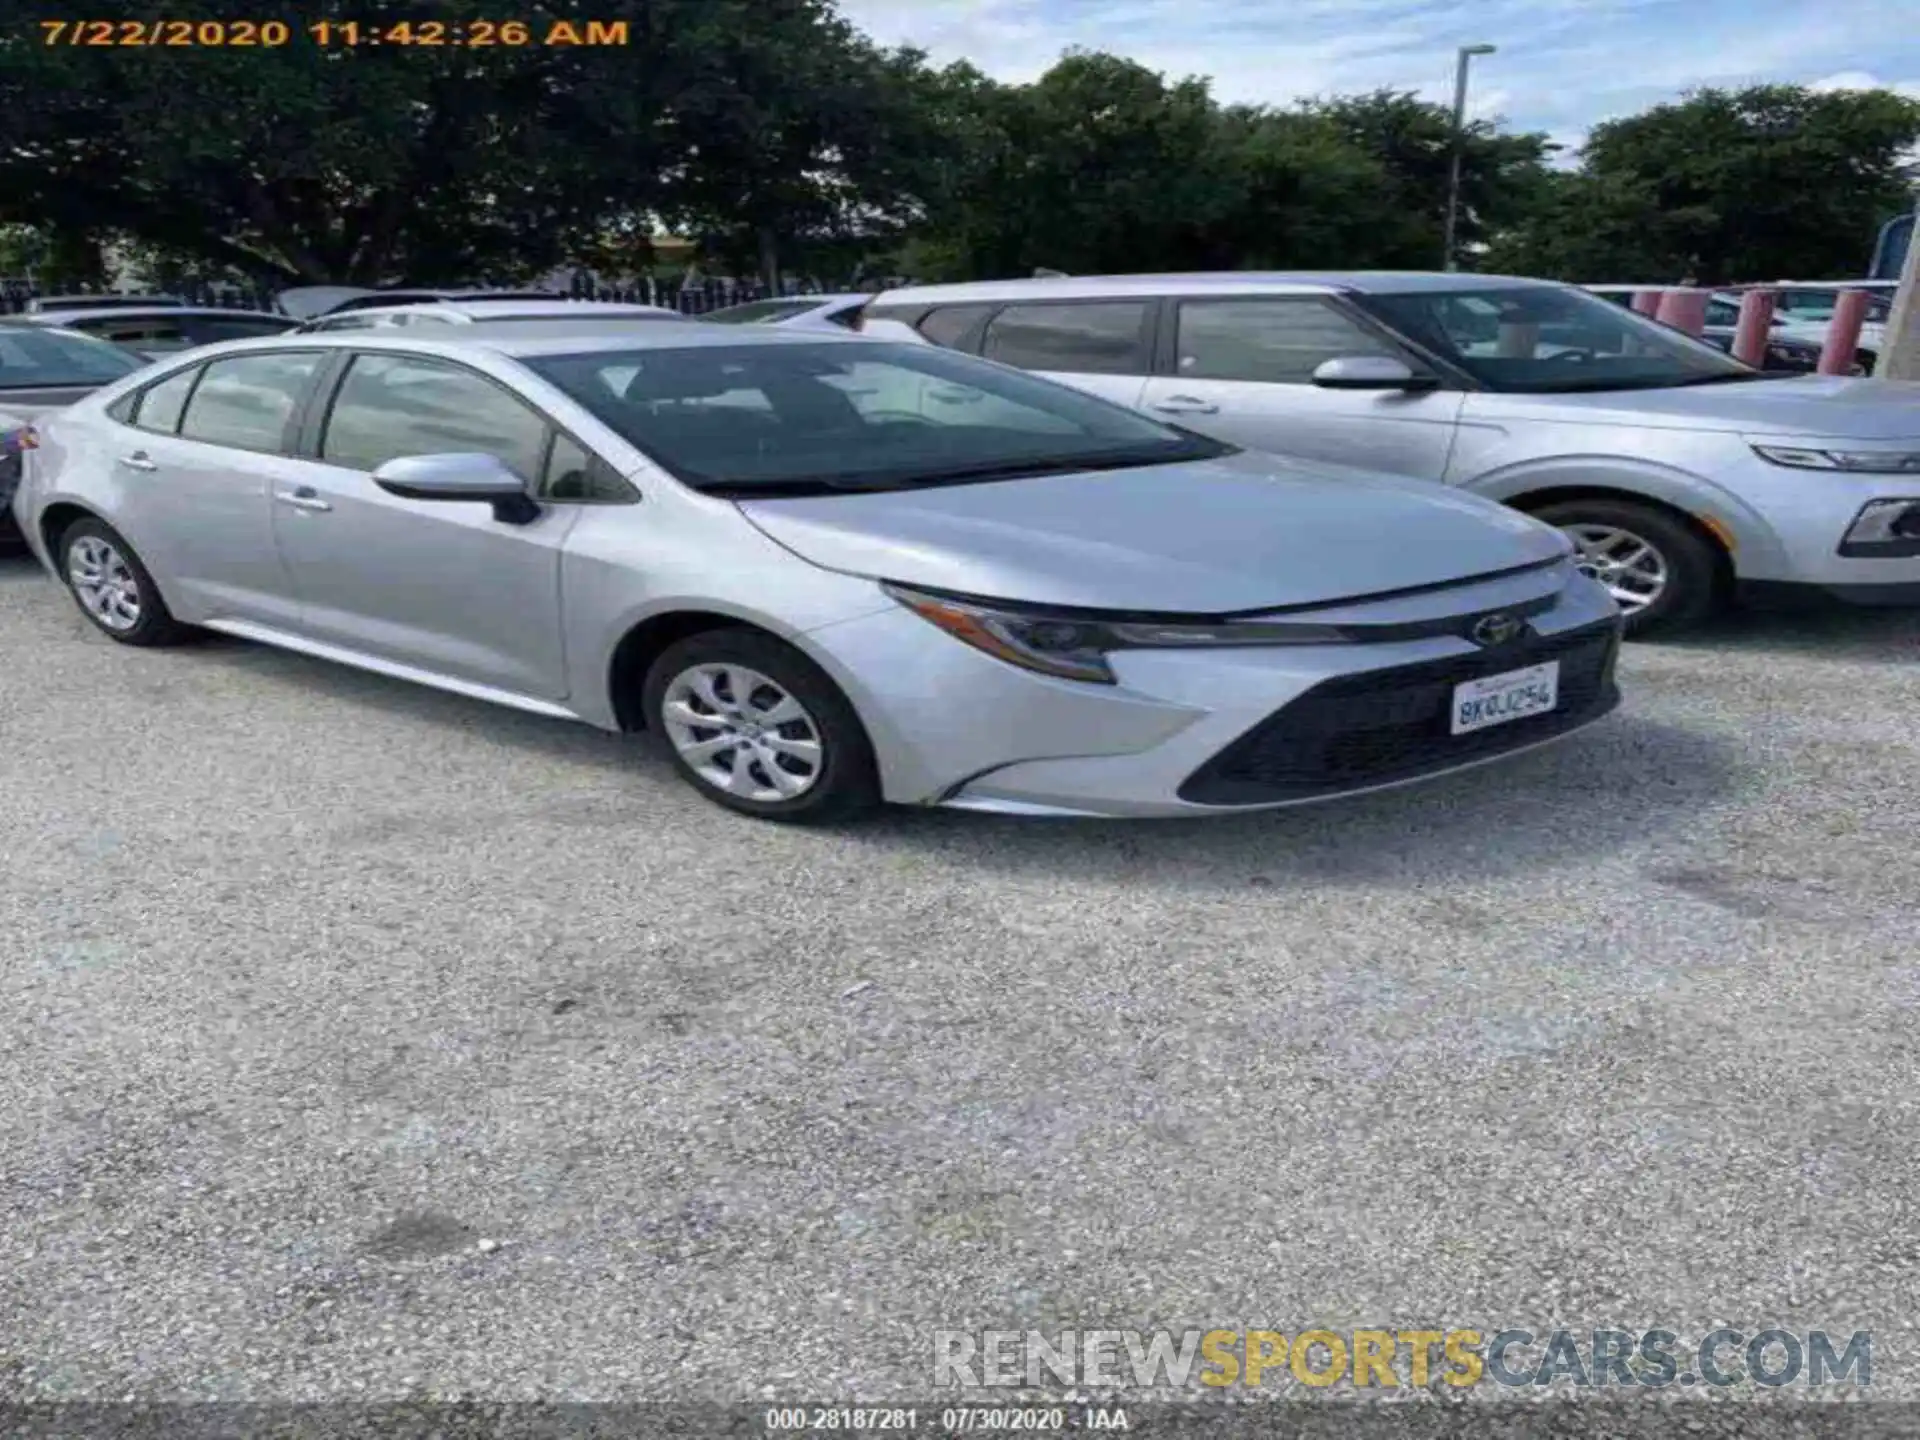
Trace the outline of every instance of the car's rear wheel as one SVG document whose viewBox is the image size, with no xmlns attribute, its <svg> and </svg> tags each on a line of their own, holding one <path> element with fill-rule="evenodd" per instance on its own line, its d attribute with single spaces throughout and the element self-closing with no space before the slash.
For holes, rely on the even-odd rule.
<svg viewBox="0 0 1920 1440">
<path fill-rule="evenodd" d="M 177 643 L 191 633 L 168 610 L 150 573 L 125 539 L 102 521 L 84 518 L 69 526 L 58 539 L 61 574 L 82 613 L 94 626 L 119 643 L 146 647 Z"/>
<path fill-rule="evenodd" d="M 703 632 L 670 645 L 650 668 L 641 693 L 646 724 L 664 742 L 676 768 L 702 795 L 728 808 L 758 818 L 797 823 L 829 823 L 849 819 L 878 805 L 880 793 L 871 743 L 849 701 L 818 666 L 784 642 L 760 632 L 739 628 Z"/>
<path fill-rule="evenodd" d="M 1722 561 L 1712 544 L 1678 517 L 1651 505 L 1597 498 L 1557 502 L 1534 511 L 1535 517 L 1561 528 L 1575 544 L 1578 567 L 1606 587 L 1621 608 L 1629 638 L 1686 627 L 1705 618 L 1717 608 L 1723 596 Z"/>
</svg>

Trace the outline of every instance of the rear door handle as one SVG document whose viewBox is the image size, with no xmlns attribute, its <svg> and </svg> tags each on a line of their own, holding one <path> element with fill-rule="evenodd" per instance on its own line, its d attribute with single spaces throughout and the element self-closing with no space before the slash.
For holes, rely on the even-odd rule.
<svg viewBox="0 0 1920 1440">
<path fill-rule="evenodd" d="M 276 498 L 279 502 L 295 508 L 311 512 L 326 512 L 332 509 L 331 504 L 319 496 L 318 492 L 311 487 L 301 486 L 290 492 L 276 492 Z"/>
<path fill-rule="evenodd" d="M 150 472 L 157 471 L 158 465 L 147 456 L 145 452 L 138 451 L 120 457 L 118 463 L 124 467 L 143 472 Z"/>
<path fill-rule="evenodd" d="M 1176 414 L 1212 414 L 1218 412 L 1218 406 L 1195 397 L 1185 396 L 1172 396 L 1154 404 L 1150 408 L 1163 413 Z"/>
</svg>

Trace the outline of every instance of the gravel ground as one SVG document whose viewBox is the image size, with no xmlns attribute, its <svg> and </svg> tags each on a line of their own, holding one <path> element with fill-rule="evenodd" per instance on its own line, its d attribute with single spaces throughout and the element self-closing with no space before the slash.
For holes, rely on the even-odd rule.
<svg viewBox="0 0 1920 1440">
<path fill-rule="evenodd" d="M 1915 786 L 1920 615 L 1739 618 L 1692 642 L 1629 649 L 1623 713 L 1581 738 L 1497 768 L 1336 806 L 1209 822 L 1086 824 L 901 811 L 846 833 L 799 833 L 735 818 L 695 797 L 639 745 L 237 643 L 144 654 L 111 646 L 26 562 L 0 563 L 0 1397 L 319 1399 L 462 1393 L 496 1398 L 925 1397 L 934 1328 L 1395 1326 L 1872 1329 L 1875 1394 L 1920 1396 L 1913 1313 L 1920 848 Z"/>
</svg>

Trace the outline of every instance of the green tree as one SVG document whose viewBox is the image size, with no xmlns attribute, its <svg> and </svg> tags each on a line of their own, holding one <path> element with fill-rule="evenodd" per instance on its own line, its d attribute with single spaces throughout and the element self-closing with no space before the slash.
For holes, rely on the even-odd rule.
<svg viewBox="0 0 1920 1440">
<path fill-rule="evenodd" d="M 1691 274 L 1704 283 L 1858 275 L 1884 218 L 1913 204 L 1914 171 L 1907 158 L 1920 138 L 1920 104 L 1887 91 L 1815 92 L 1800 86 L 1772 85 L 1733 91 L 1706 89 L 1640 114 L 1599 125 L 1588 138 L 1579 172 L 1555 183 L 1532 219 L 1500 238 L 1498 253 L 1508 265 L 1568 279 L 1674 283 Z"/>
<path fill-rule="evenodd" d="M 1366 251 L 1366 266 L 1378 268 L 1439 269 L 1443 263 L 1445 216 L 1454 137 L 1451 111 L 1406 92 L 1381 91 L 1308 103 L 1307 110 L 1329 122 L 1354 150 L 1368 157 L 1384 175 L 1380 222 Z M 1461 137 L 1461 199 L 1458 244 L 1466 252 L 1527 210 L 1538 197 L 1551 145 L 1543 134 L 1504 134 L 1495 121 L 1470 121 Z"/>
<path fill-rule="evenodd" d="M 442 282 L 539 270 L 600 242 L 610 221 L 661 212 L 699 164 L 702 146 L 723 155 L 734 134 L 723 116 L 751 88 L 755 103 L 804 109 L 803 77 L 766 62 L 767 49 L 838 52 L 846 38 L 810 0 L 608 0 L 532 7 L 520 16 L 539 34 L 558 18 L 626 25 L 626 44 L 323 48 L 309 40 L 304 24 L 326 17 L 357 20 L 363 35 L 396 20 L 420 21 L 419 7 L 396 0 L 310 5 L 290 45 L 248 49 L 45 46 L 35 26 L 0 34 L 0 102 L 9 124 L 0 142 L 0 220 L 28 221 L 56 234 L 91 237 L 118 231 L 162 252 L 189 254 L 281 281 Z M 483 0 L 444 0 L 433 15 L 450 26 L 501 15 Z M 90 13 L 102 19 L 151 17 L 145 0 L 102 0 Z"/>
</svg>

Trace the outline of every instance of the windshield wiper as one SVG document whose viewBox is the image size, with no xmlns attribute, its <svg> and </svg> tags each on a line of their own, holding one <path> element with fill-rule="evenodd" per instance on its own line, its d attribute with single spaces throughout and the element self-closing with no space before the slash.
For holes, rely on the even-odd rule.
<svg viewBox="0 0 1920 1440">
<path fill-rule="evenodd" d="M 888 473 L 866 476 L 830 472 L 773 478 L 764 481 L 721 479 L 697 484 L 702 493 L 733 499 L 774 498 L 829 492 L 880 492 L 965 483 L 1179 463 L 1231 452 L 1231 448 L 1197 444 L 1172 447 L 1165 451 L 1149 452 L 1138 450 L 1094 452 L 1078 456 L 1056 456 L 1001 460 L 940 469 Z"/>
</svg>

